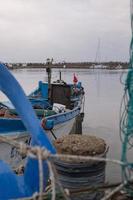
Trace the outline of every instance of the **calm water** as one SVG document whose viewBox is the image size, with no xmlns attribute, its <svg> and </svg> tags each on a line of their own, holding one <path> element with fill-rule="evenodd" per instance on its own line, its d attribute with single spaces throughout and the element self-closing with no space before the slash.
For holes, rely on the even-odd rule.
<svg viewBox="0 0 133 200">
<path fill-rule="evenodd" d="M 119 114 L 120 102 L 122 97 L 123 91 L 123 86 L 120 82 L 120 78 L 122 71 L 96 70 L 65 70 L 65 68 L 62 72 L 62 78 L 66 81 L 72 82 L 73 78 L 73 73 L 75 72 L 80 82 L 81 80 L 85 89 L 85 95 L 86 99 L 85 104 L 85 117 L 83 125 L 83 133 L 98 136 L 106 140 L 109 147 L 108 157 L 118 159 L 120 159 L 121 151 L 121 143 L 119 137 Z M 39 80 L 46 80 L 46 75 L 45 70 L 39 69 L 31 69 L 29 70 L 16 70 L 12 72 L 17 79 L 20 83 L 27 94 L 31 92 L 36 87 Z M 115 165 L 107 165 L 107 179 L 112 182 L 113 181 L 120 181 L 120 168 Z M 59 74 L 59 70 L 53 70 L 53 75 L 52 79 L 55 80 L 57 79 Z M 0 93 L 1 100 L 5 100 L 7 98 Z M 126 72 L 123 74 L 126 75 Z"/>
</svg>

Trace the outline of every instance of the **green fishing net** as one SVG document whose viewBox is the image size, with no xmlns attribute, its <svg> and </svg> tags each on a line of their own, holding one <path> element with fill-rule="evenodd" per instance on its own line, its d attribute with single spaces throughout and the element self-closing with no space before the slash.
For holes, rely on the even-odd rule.
<svg viewBox="0 0 133 200">
<path fill-rule="evenodd" d="M 131 20 L 131 25 L 132 37 L 130 47 L 130 55 L 129 68 L 127 76 L 125 83 L 124 95 L 123 96 L 121 107 L 120 125 L 120 129 L 122 144 L 122 151 L 121 160 L 125 163 L 122 167 L 122 175 L 123 181 L 127 181 L 128 185 L 127 183 L 126 187 L 125 187 L 129 194 L 133 196 L 133 183 L 131 185 L 131 183 L 133 180 L 133 159 L 129 159 L 128 154 L 128 152 L 132 150 L 133 146 L 133 0 L 130 1 Z"/>
</svg>

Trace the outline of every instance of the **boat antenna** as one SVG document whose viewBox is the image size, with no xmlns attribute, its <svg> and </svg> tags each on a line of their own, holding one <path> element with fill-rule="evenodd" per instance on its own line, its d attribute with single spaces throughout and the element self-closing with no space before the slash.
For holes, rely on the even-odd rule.
<svg viewBox="0 0 133 200">
<path fill-rule="evenodd" d="M 52 68 L 53 58 L 51 59 L 47 58 L 46 63 L 46 70 L 48 77 L 48 100 L 50 100 L 51 96 L 51 80 Z"/>
<path fill-rule="evenodd" d="M 59 73 L 59 81 L 61 84 L 62 78 L 62 72 L 60 68 Z M 66 68 L 65 61 L 63 61 L 62 64 L 62 68 L 66 69 L 64 68 Z"/>
</svg>

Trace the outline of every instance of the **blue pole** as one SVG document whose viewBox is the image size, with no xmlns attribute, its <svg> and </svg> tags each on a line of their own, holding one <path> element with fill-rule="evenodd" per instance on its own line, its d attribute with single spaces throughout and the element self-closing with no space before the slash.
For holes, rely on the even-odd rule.
<svg viewBox="0 0 133 200">
<path fill-rule="evenodd" d="M 56 153 L 55 149 L 51 143 L 50 142 L 45 132 L 42 128 L 39 121 L 36 116 L 30 103 L 23 90 L 17 81 L 13 76 L 8 70 L 6 66 L 4 64 L 0 63 L 0 90 L 10 99 L 17 111 L 17 112 L 21 118 L 27 130 L 30 134 L 32 139 L 32 145 L 38 145 L 47 149 L 52 153 Z M 26 165 L 25 170 L 24 176 L 20 177 L 16 176 L 7 166 L 0 161 L 0 166 L 6 166 L 1 168 L 4 170 L 0 172 L 0 180 L 4 180 L 1 183 L 3 189 L 0 189 L 0 195 L 3 199 L 8 199 L 8 197 L 13 198 L 20 195 L 21 196 L 29 196 L 33 194 L 34 192 L 38 192 L 39 190 L 39 176 L 38 161 L 34 159 L 29 158 Z M 43 163 L 44 184 L 45 186 L 48 176 L 48 170 L 46 162 Z M 10 187 L 6 187 L 9 183 L 8 178 L 7 175 L 8 175 L 12 181 L 12 183 Z M 18 188 L 18 194 L 15 189 L 15 184 Z M 5 178 L 4 174 L 7 174 L 6 176 L 7 178 Z M 22 191 L 22 187 L 24 187 L 23 192 Z M 14 182 L 14 186 L 13 188 L 13 184 Z M 5 198 L 4 197 L 5 194 Z"/>
</svg>

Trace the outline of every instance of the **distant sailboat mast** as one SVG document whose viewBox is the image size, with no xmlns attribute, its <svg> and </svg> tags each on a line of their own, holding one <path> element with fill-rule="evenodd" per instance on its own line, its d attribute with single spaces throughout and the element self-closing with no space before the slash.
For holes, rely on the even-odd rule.
<svg viewBox="0 0 133 200">
<path fill-rule="evenodd" d="M 93 68 L 98 68 L 100 67 L 101 69 L 101 66 L 98 66 L 98 62 L 100 65 L 100 58 L 101 60 L 100 51 L 101 41 L 99 37 L 98 39 L 98 43 L 96 53 L 95 60 L 94 64 L 95 62 L 95 67 Z M 98 98 L 100 94 L 100 81 L 99 70 L 97 69 L 96 76 L 96 82 L 97 94 Z M 97 62 L 97 67 L 96 65 Z"/>
<path fill-rule="evenodd" d="M 97 63 L 99 61 L 100 63 L 100 51 L 101 41 L 99 37 L 98 39 L 98 43 L 96 53 L 95 59 L 94 63 Z"/>
</svg>

